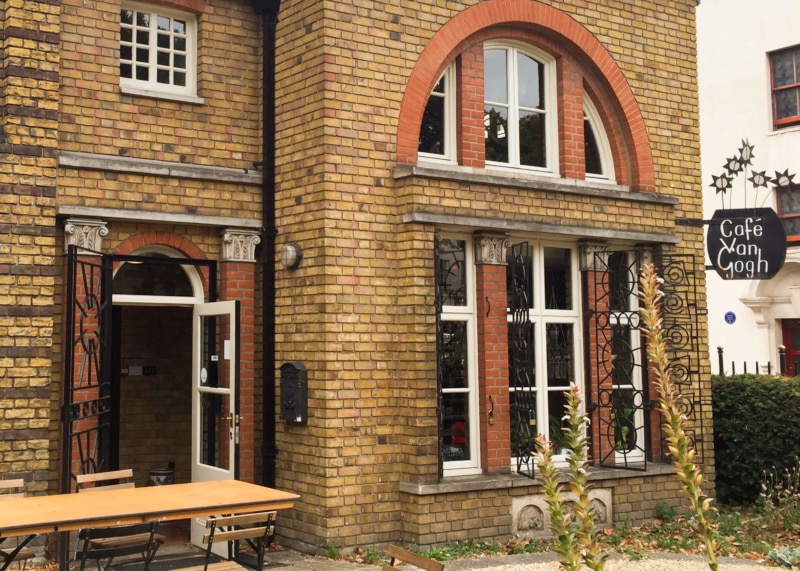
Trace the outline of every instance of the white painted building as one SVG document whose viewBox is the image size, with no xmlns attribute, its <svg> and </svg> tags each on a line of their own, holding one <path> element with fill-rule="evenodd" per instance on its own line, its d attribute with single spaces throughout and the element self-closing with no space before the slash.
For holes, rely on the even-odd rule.
<svg viewBox="0 0 800 571">
<path fill-rule="evenodd" d="M 788 240 L 785 264 L 774 278 L 767 280 L 723 280 L 713 268 L 707 271 L 709 343 L 713 373 L 718 373 L 718 346 L 724 349 L 724 369 L 730 374 L 732 361 L 738 374 L 746 361 L 748 372 L 755 372 L 755 363 L 763 372 L 768 361 L 772 363 L 774 373 L 779 362 L 779 345 L 786 345 L 788 374 L 794 374 L 794 362 L 800 375 L 800 25 L 800 0 L 702 0 L 697 9 L 697 27 L 702 169 L 704 188 L 704 219 L 709 220 L 716 209 L 771 207 L 782 217 Z M 711 186 L 715 176 L 730 174 L 724 167 L 727 160 L 739 154 L 744 139 L 753 146 L 753 162 L 734 178 L 724 198 Z M 754 173 L 764 171 L 770 179 L 788 170 L 797 184 L 781 191 L 778 199 L 772 182 L 757 191 L 750 179 Z"/>
</svg>

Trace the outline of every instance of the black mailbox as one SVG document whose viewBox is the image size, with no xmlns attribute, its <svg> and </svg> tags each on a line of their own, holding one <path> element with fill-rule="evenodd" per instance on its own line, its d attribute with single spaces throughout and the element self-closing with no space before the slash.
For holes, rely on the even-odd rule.
<svg viewBox="0 0 800 571">
<path fill-rule="evenodd" d="M 298 423 L 306 422 L 308 415 L 308 392 L 307 369 L 301 362 L 286 362 L 280 368 L 280 386 L 281 390 L 280 403 L 280 417 L 285 420 Z"/>
</svg>

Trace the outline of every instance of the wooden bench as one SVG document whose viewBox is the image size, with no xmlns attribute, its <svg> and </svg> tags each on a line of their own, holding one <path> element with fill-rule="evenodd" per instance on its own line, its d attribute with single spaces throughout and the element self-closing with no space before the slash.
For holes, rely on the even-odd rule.
<svg viewBox="0 0 800 571">
<path fill-rule="evenodd" d="M 389 545 L 386 550 L 386 554 L 390 559 L 390 565 L 383 565 L 383 571 L 396 571 L 395 566 L 400 562 L 406 563 L 427 571 L 443 571 L 444 564 L 440 562 L 409 551 L 393 545 Z"/>
<path fill-rule="evenodd" d="M 25 545 L 35 537 L 31 536 L 24 539 L 17 539 L 16 545 L 13 546 L 7 545 L 0 547 L 0 569 L 6 569 L 12 562 L 16 561 L 23 570 L 29 559 L 35 558 L 35 553 Z M 4 499 L 24 496 L 24 479 L 20 479 L 0 480 L 0 502 Z M 0 543 L 3 543 L 5 538 L 0 538 Z"/>
<path fill-rule="evenodd" d="M 240 571 L 249 567 L 261 571 L 264 565 L 264 553 L 267 546 L 274 540 L 276 512 L 271 511 L 251 514 L 211 517 L 206 521 L 206 527 L 209 531 L 203 535 L 202 543 L 207 545 L 204 564 L 179 569 L 178 571 Z M 228 542 L 229 554 L 232 552 L 230 542 L 238 542 L 244 539 L 252 549 L 256 556 L 256 563 L 251 565 L 240 560 L 232 560 L 210 563 L 213 543 Z"/>
</svg>

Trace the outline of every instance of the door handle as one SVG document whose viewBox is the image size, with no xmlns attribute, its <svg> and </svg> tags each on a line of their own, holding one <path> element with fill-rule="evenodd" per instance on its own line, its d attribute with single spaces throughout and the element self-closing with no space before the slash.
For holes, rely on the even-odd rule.
<svg viewBox="0 0 800 571">
<path fill-rule="evenodd" d="M 244 415 L 238 415 L 231 413 L 223 415 L 219 417 L 221 421 L 228 421 L 232 428 L 234 425 L 238 426 L 240 422 L 244 419 Z"/>
</svg>

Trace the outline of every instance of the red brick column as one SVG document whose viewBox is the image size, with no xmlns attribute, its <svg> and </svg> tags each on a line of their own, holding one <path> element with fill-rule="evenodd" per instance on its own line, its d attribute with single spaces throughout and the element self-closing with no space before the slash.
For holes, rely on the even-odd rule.
<svg viewBox="0 0 800 571">
<path fill-rule="evenodd" d="M 457 140 L 458 164 L 465 166 L 483 168 L 485 164 L 484 113 L 484 80 L 483 63 L 484 59 L 483 44 L 479 43 L 462 52 L 457 61 L 457 118 Z"/>
<path fill-rule="evenodd" d="M 585 179 L 584 117 L 583 106 L 583 79 L 580 69 L 570 57 L 561 57 L 557 69 L 557 77 L 558 91 L 560 95 L 559 132 L 559 151 L 561 176 L 570 179 Z"/>
<path fill-rule="evenodd" d="M 255 341 L 255 247 L 260 241 L 259 233 L 250 231 L 229 229 L 224 232 L 222 261 L 220 265 L 220 299 L 225 300 L 238 300 L 240 304 L 239 331 L 239 408 L 240 419 L 239 430 L 239 480 L 255 482 L 255 443 L 254 439 L 255 425 L 255 369 L 254 356 L 256 352 Z"/>
<path fill-rule="evenodd" d="M 476 235 L 475 240 L 477 314 L 478 332 L 479 415 L 478 421 L 480 436 L 482 467 L 485 473 L 504 473 L 510 471 L 510 422 L 508 356 L 508 329 L 506 313 L 507 304 L 506 281 L 506 252 L 511 243 L 505 236 L 487 235 Z"/>
</svg>

